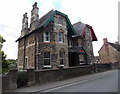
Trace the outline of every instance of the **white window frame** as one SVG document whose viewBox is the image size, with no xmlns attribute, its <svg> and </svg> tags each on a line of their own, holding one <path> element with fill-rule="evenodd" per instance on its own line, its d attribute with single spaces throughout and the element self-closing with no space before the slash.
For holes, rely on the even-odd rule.
<svg viewBox="0 0 120 94">
<path fill-rule="evenodd" d="M 59 52 L 60 64 L 60 66 L 64 66 L 65 54 L 65 52 Z M 60 53 L 63 53 L 63 57 L 60 57 Z M 61 58 L 63 60 L 63 64 L 61 64 Z"/>
<path fill-rule="evenodd" d="M 43 67 L 51 67 L 51 53 L 49 51 L 50 55 L 50 58 L 44 58 L 44 55 L 43 58 Z M 46 59 L 50 59 L 50 65 L 44 65 L 44 60 Z M 44 53 L 47 52 L 46 50 Z"/>
<path fill-rule="evenodd" d="M 64 33 L 63 32 L 59 32 L 59 37 L 58 38 L 59 38 L 59 43 L 64 43 Z M 61 41 L 60 41 L 60 38 L 61 38 Z M 60 35 L 60 33 L 62 34 Z M 61 36 L 62 35 L 62 36 Z"/>
<path fill-rule="evenodd" d="M 47 31 L 46 32 L 44 32 L 44 37 L 43 35 L 44 39 L 44 42 L 50 42 L 50 32 Z M 46 37 L 46 33 L 47 32 L 48 32 L 48 34 Z M 48 40 L 46 40 L 46 38 L 47 36 L 48 38 Z"/>
<path fill-rule="evenodd" d="M 28 56 L 25 56 L 25 68 L 28 68 Z M 26 63 L 26 61 L 27 61 L 27 62 Z"/>
</svg>

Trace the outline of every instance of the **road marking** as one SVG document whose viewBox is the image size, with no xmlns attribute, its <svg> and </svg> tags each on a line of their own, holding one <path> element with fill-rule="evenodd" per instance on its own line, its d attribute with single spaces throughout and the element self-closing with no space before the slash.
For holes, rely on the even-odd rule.
<svg viewBox="0 0 120 94">
<path fill-rule="evenodd" d="M 91 77 L 93 78 L 86 79 L 82 81 L 73 82 L 73 83 L 61 86 L 55 87 L 54 89 L 54 87 L 50 89 L 44 90 L 41 92 L 48 92 L 62 88 L 74 85 L 86 82 L 92 80 L 99 78 L 101 78 L 108 75 L 109 74 L 105 75 L 101 75 L 96 77 Z"/>
</svg>

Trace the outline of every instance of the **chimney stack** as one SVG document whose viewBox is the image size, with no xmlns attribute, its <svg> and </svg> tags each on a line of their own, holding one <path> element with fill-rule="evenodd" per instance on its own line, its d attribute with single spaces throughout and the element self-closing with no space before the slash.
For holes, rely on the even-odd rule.
<svg viewBox="0 0 120 94">
<path fill-rule="evenodd" d="M 105 50 L 109 57 L 109 53 L 108 42 L 107 38 L 105 38 L 103 39 Z"/>
<path fill-rule="evenodd" d="M 104 37 L 103 42 L 106 47 L 108 45 L 108 41 L 107 38 L 105 38 Z"/>
<path fill-rule="evenodd" d="M 37 2 L 35 2 L 33 6 L 33 8 L 31 12 L 31 20 L 30 27 L 30 31 L 34 30 L 38 25 L 39 19 L 39 13 L 38 15 L 39 11 L 39 8 L 37 6 Z"/>
<path fill-rule="evenodd" d="M 22 27 L 21 36 L 24 36 L 28 31 L 28 19 L 27 14 L 26 12 L 23 16 L 22 23 Z"/>
</svg>

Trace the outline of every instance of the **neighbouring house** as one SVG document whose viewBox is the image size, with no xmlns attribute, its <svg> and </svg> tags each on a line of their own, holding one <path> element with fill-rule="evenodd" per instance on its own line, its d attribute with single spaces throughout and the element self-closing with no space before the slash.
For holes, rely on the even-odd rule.
<svg viewBox="0 0 120 94">
<path fill-rule="evenodd" d="M 103 45 L 98 52 L 99 54 L 100 59 L 100 63 L 118 63 L 118 57 L 119 59 L 118 55 L 118 52 L 120 52 L 120 49 L 118 49 L 119 47 L 118 42 L 114 43 L 112 43 L 108 42 L 107 38 L 104 38 L 103 40 L 104 44 Z"/>
<path fill-rule="evenodd" d="M 23 14 L 22 25 L 21 36 L 15 41 L 18 41 L 18 68 L 23 69 L 33 68 L 36 70 L 48 69 L 52 69 L 61 68 L 61 67 L 66 68 L 70 66 L 75 66 L 79 65 L 80 62 L 88 63 L 92 61 L 93 54 L 92 41 L 96 41 L 97 39 L 91 26 L 84 24 L 84 28 L 82 27 L 84 30 L 80 31 L 76 31 L 76 29 L 75 25 L 72 25 L 67 15 L 61 12 L 56 10 L 52 10 L 40 18 L 39 17 L 39 7 L 38 9 L 37 4 L 36 1 L 31 12 L 30 28 L 29 26 L 28 28 L 28 20 L 27 13 Z M 75 60 L 77 60 L 78 56 L 80 57 L 79 62 Z M 77 50 L 78 55 L 76 56 L 76 52 L 74 53 L 75 50 Z M 71 50 L 68 48 L 72 47 Z M 78 26 L 78 28 L 81 28 L 81 27 Z M 80 25 L 81 26 L 83 23 L 80 24 Z M 78 42 L 77 44 L 76 46 L 76 42 Z M 71 51 L 72 49 L 73 51 L 73 52 Z M 73 48 L 76 47 L 78 48 Z M 75 58 L 74 56 L 75 53 Z"/>
<path fill-rule="evenodd" d="M 68 42 L 69 40 L 68 44 L 69 48 L 68 53 L 69 51 L 69 62 L 70 66 L 83 65 L 84 63 L 84 65 L 88 64 L 93 63 L 94 57 L 93 51 L 93 47 L 92 43 L 93 41 L 97 41 L 97 38 L 92 27 L 93 26 L 91 26 L 87 24 L 85 24 L 81 22 L 76 22 L 78 23 L 73 24 L 73 26 L 75 30 L 76 34 L 70 37 L 69 36 Z M 77 63 L 72 63 L 75 61 Z"/>
</svg>

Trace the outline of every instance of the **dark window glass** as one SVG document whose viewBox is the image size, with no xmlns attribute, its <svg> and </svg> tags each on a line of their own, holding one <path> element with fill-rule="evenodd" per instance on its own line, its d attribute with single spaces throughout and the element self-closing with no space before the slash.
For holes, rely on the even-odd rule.
<svg viewBox="0 0 120 94">
<path fill-rule="evenodd" d="M 60 59 L 60 65 L 63 65 L 63 59 Z"/>
<path fill-rule="evenodd" d="M 60 58 L 60 65 L 64 65 L 64 57 L 65 53 L 64 52 L 60 52 L 59 54 Z"/>
<path fill-rule="evenodd" d="M 44 59 L 44 65 L 50 65 L 50 59 Z"/>
<path fill-rule="evenodd" d="M 44 54 L 44 58 L 50 58 L 50 52 L 45 52 Z"/>
<path fill-rule="evenodd" d="M 50 52 L 44 52 L 44 65 L 50 65 Z"/>
</svg>

